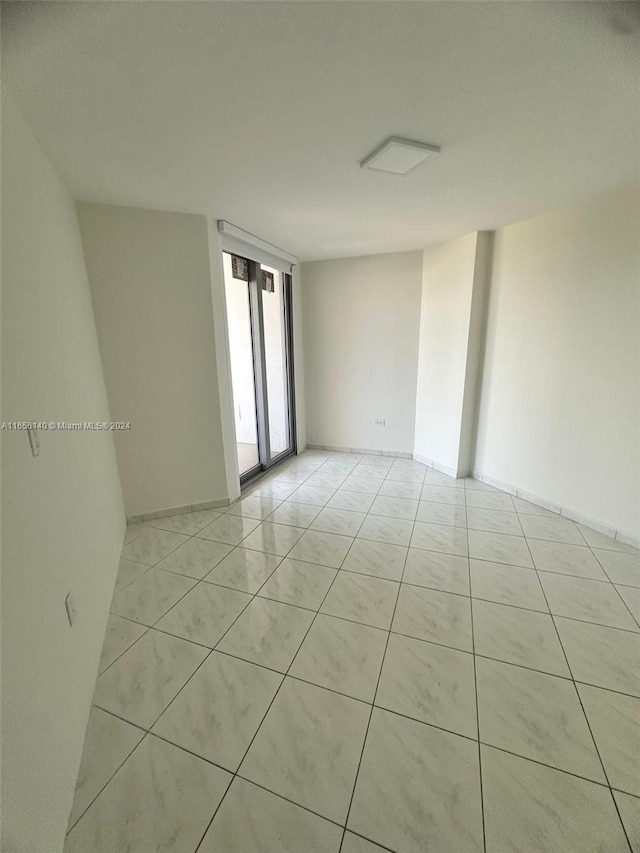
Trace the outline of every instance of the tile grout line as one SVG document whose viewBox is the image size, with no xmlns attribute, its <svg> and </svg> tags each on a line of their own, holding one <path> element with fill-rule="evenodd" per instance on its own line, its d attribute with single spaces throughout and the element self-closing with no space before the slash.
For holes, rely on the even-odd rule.
<svg viewBox="0 0 640 853">
<path fill-rule="evenodd" d="M 591 739 L 596 754 L 600 763 L 607 786 L 624 835 L 629 849 L 629 853 L 633 853 L 633 849 L 624 823 L 617 804 L 602 757 L 580 694 L 561 636 L 558 630 L 554 614 L 552 613 L 548 603 L 546 593 L 543 586 L 543 594 L 547 603 L 553 624 L 569 670 L 576 695 L 583 714 Z M 525 539 L 532 561 L 533 557 L 526 538 Z"/>
<path fill-rule="evenodd" d="M 402 571 L 396 594 L 396 598 L 387 633 L 384 651 L 382 656 L 375 689 L 373 695 L 369 717 L 365 731 L 360 755 L 354 779 L 344 824 L 344 828 L 341 842 L 338 853 L 341 853 L 343 847 L 352 806 L 361 766 L 366 746 L 376 701 L 377 695 L 391 635 L 391 631 L 393 624 L 402 586 L 408 553 L 408 546 L 404 559 Z M 415 527 L 415 520 L 412 525 L 412 533 L 409 539 L 410 543 Z"/>
<path fill-rule="evenodd" d="M 473 666 L 474 676 L 474 684 L 476 715 L 476 726 L 478 746 L 480 806 L 482 821 L 482 826 L 483 848 L 486 853 L 486 827 L 484 803 L 484 794 L 482 768 L 482 752 L 480 734 L 480 722 L 478 692 L 478 681 L 476 659 L 474 622 L 473 611 L 473 597 L 471 583 L 470 545 L 467 525 L 466 533 L 467 549 L 467 565 L 468 571 L 470 612 Z M 466 503 L 466 483 L 465 485 L 465 505 Z"/>
</svg>

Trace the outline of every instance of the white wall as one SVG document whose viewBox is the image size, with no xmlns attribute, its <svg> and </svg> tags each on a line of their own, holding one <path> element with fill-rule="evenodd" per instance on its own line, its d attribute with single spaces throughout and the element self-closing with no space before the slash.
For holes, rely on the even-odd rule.
<svg viewBox="0 0 640 853">
<path fill-rule="evenodd" d="M 305 367 L 306 429 L 308 443 L 411 453 L 413 449 L 422 252 L 409 252 L 301 264 Z M 386 426 L 382 428 L 372 425 L 375 418 L 386 419 Z"/>
<path fill-rule="evenodd" d="M 423 251 L 422 263 L 422 285 L 415 428 L 415 453 L 417 457 L 435 462 L 440 468 L 454 474 L 458 474 L 471 313 L 478 234 L 476 232 Z"/>
<path fill-rule="evenodd" d="M 639 411 L 640 364 L 638 318 L 640 278 L 639 231 L 640 193 L 637 189 L 621 191 L 501 229 L 496 234 L 475 470 L 633 535 L 639 535 L 638 505 L 640 436 Z"/>
<path fill-rule="evenodd" d="M 116 434 L 116 445 L 126 511 L 132 515 L 226 498 L 228 494 L 222 434 L 210 272 L 208 223 L 204 216 L 168 213 L 113 206 L 80 203 L 78 209 L 109 400 L 113 419 L 131 422 L 132 430 Z"/>
<path fill-rule="evenodd" d="M 2 648 L 2 839 L 5 853 L 59 853 L 63 846 L 124 529 L 124 514 L 111 432 L 40 432 L 41 455 L 32 457 L 26 432 L 2 431 Z M 109 413 L 75 207 L 53 168 L 10 101 L 3 92 L 2 139 L 2 269 L 3 287 L 2 340 L 2 420 L 109 421 Z M 72 589 L 78 613 L 73 629 L 67 622 L 64 599 Z"/>
</svg>

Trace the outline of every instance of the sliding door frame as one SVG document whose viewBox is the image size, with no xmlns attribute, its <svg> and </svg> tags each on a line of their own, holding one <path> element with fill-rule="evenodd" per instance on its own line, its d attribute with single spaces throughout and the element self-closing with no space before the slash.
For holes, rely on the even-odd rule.
<svg viewBox="0 0 640 853">
<path fill-rule="evenodd" d="M 297 440 L 296 435 L 293 334 L 292 289 L 292 275 L 282 272 L 283 296 L 282 341 L 286 364 L 285 371 L 287 387 L 285 402 L 288 408 L 289 446 L 284 450 L 272 458 L 270 437 L 268 389 L 261 278 L 261 263 L 246 258 L 248 264 L 249 276 L 248 286 L 249 290 L 250 322 L 253 355 L 258 447 L 259 463 L 245 472 L 239 472 L 241 485 L 243 485 L 296 453 Z"/>
</svg>

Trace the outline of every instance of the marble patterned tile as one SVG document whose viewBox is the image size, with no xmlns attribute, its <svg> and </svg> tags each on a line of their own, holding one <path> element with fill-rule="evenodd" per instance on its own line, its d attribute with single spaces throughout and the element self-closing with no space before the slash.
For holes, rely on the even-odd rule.
<svg viewBox="0 0 640 853">
<path fill-rule="evenodd" d="M 150 566 L 143 564 L 134 562 L 123 559 L 120 560 L 114 588 L 114 594 L 123 589 L 134 580 L 149 570 Z"/>
<path fill-rule="evenodd" d="M 161 850 L 165 853 L 184 853 L 195 849 L 205 831 L 213 813 L 220 802 L 232 777 L 228 772 L 148 734 L 67 837 L 64 853 L 87 853 L 94 850 L 103 853 L 121 853 L 126 850 L 135 851 Z"/>
<path fill-rule="evenodd" d="M 436 590 L 402 584 L 392 626 L 392 631 L 419 639 L 440 644 L 465 651 L 472 651 L 471 607 L 469 598 L 462 596 Z"/>
<path fill-rule="evenodd" d="M 157 629 L 212 649 L 251 600 L 251 596 L 246 593 L 208 583 L 199 583 L 155 625 Z"/>
<path fill-rule="evenodd" d="M 475 650 L 476 654 L 560 676 L 570 678 L 571 676 L 552 618 L 547 614 L 474 599 L 473 604 L 473 625 Z"/>
<path fill-rule="evenodd" d="M 340 567 L 353 541 L 351 537 L 317 531 L 307 530 L 293 548 L 288 555 L 290 559 L 295 559 L 336 568 Z"/>
<path fill-rule="evenodd" d="M 226 557 L 203 579 L 207 582 L 213 583 L 250 593 L 255 593 L 270 576 L 283 559 L 278 556 L 243 548 L 238 546 Z"/>
<path fill-rule="evenodd" d="M 69 828 L 73 827 L 85 811 L 144 736 L 144 731 L 94 706 L 91 709 L 85 736 L 83 750 L 69 822 Z"/>
<path fill-rule="evenodd" d="M 142 575 L 114 596 L 111 607 L 112 612 L 120 616 L 145 625 L 151 626 L 187 593 L 195 585 L 196 580 L 173 573 L 154 568 Z"/>
<path fill-rule="evenodd" d="M 226 513 L 201 530 L 197 535 L 199 537 L 216 541 L 231 545 L 237 545 L 259 525 L 259 520 L 247 517 Z"/>
<path fill-rule="evenodd" d="M 232 546 L 215 541 L 195 537 L 190 539 L 157 564 L 157 568 L 173 572 L 197 579 L 201 579 L 207 574 L 232 550 Z"/>
<path fill-rule="evenodd" d="M 601 549 L 622 552 L 638 556 L 638 549 L 600 532 L 579 524 L 578 528 L 587 544 L 594 549 Z"/>
<path fill-rule="evenodd" d="M 637 633 L 556 617 L 555 621 L 574 679 L 578 681 L 640 697 L 640 671 L 637 664 L 640 659 L 640 637 Z"/>
<path fill-rule="evenodd" d="M 344 510 L 364 513 L 368 512 L 376 496 L 360 492 L 347 491 L 339 489 L 329 501 L 327 505 L 330 509 Z"/>
<path fill-rule="evenodd" d="M 361 512 L 356 512 L 343 509 L 339 509 L 324 507 L 310 526 L 310 529 L 326 532 L 350 536 L 355 536 L 360 528 L 366 516 Z"/>
<path fill-rule="evenodd" d="M 146 634 L 97 679 L 93 702 L 100 707 L 144 728 L 149 728 L 190 677 L 208 653 L 207 649 L 157 631 L 151 630 Z"/>
<path fill-rule="evenodd" d="M 457 505 L 450 503 L 440 503 L 420 500 L 416 517 L 416 521 L 425 522 L 432 524 L 446 525 L 464 528 L 467 526 L 467 513 L 465 505 Z"/>
<path fill-rule="evenodd" d="M 477 508 L 499 510 L 513 512 L 514 506 L 512 496 L 503 492 L 498 492 L 483 490 L 466 490 L 466 504 L 468 508 L 472 507 Z"/>
<path fill-rule="evenodd" d="M 631 847 L 632 853 L 640 853 L 640 800 L 628 794 L 617 791 L 612 791 L 613 795 L 619 810 L 622 821 Z"/>
<path fill-rule="evenodd" d="M 338 489 L 343 483 L 347 477 L 347 473 L 335 472 L 328 472 L 320 469 L 310 476 L 306 482 L 308 486 L 334 489 Z"/>
<path fill-rule="evenodd" d="M 273 513 L 281 504 L 281 500 L 273 497 L 251 495 L 234 503 L 226 512 L 230 515 L 244 516 L 258 520 L 263 520 Z"/>
<path fill-rule="evenodd" d="M 545 540 L 568 544 L 583 545 L 584 541 L 575 523 L 569 519 L 556 517 L 549 517 L 537 515 L 529 515 L 523 514 L 520 519 L 526 538 Z"/>
<path fill-rule="evenodd" d="M 412 521 L 415 519 L 419 501 L 416 499 L 397 497 L 385 495 L 378 495 L 375 499 L 370 510 L 371 514 L 403 519 Z"/>
<path fill-rule="evenodd" d="M 338 853 L 342 836 L 342 828 L 243 779 L 236 776 L 197 853 L 291 853 L 299 853 L 303 842 L 305 853 Z"/>
<path fill-rule="evenodd" d="M 359 476 L 354 473 L 349 476 L 340 487 L 344 490 L 349 491 L 361 492 L 373 495 L 377 494 L 383 482 L 383 478 Z"/>
<path fill-rule="evenodd" d="M 578 691 L 607 775 L 610 783 L 614 787 L 640 797 L 640 763 L 638 759 L 640 750 L 640 699 L 595 687 L 579 684 Z"/>
<path fill-rule="evenodd" d="M 288 500 L 296 502 L 300 502 L 313 505 L 322 506 L 326 505 L 335 493 L 335 489 L 313 486 L 308 486 L 305 484 L 299 487 L 289 496 Z"/>
<path fill-rule="evenodd" d="M 103 672 L 114 661 L 128 648 L 146 632 L 146 627 L 114 614 L 109 614 L 99 666 L 99 673 Z"/>
<path fill-rule="evenodd" d="M 367 702 L 372 702 L 381 668 L 387 640 L 386 632 L 377 628 L 326 615 L 318 614 L 290 669 L 290 675 Z"/>
<path fill-rule="evenodd" d="M 465 507 L 465 493 L 463 489 L 450 488 L 446 486 L 440 486 L 432 484 L 426 480 L 421 493 L 420 500 L 433 503 L 444 503 L 461 507 Z"/>
<path fill-rule="evenodd" d="M 473 738 L 477 738 L 477 723 L 473 655 L 468 653 L 403 636 L 392 634 L 389 640 L 375 702 L 376 706 Z"/>
<path fill-rule="evenodd" d="M 338 574 L 321 608 L 322 613 L 347 619 L 387 630 L 390 626 L 399 586 L 397 582 L 342 570 Z"/>
<path fill-rule="evenodd" d="M 144 534 L 125 545 L 122 550 L 122 557 L 127 560 L 152 566 L 187 541 L 188 537 L 181 534 L 150 528 Z"/>
<path fill-rule="evenodd" d="M 286 672 L 301 644 L 314 617 L 313 612 L 289 605 L 261 598 L 254 598 L 218 645 L 218 650 L 281 672 Z"/>
<path fill-rule="evenodd" d="M 240 768 L 240 775 L 317 813 L 339 823 L 346 819 L 369 716 L 369 705 L 296 679 L 286 678 Z"/>
<path fill-rule="evenodd" d="M 548 608 L 537 573 L 520 567 L 480 560 L 470 559 L 471 593 L 473 597 L 499 603 L 549 613 Z"/>
<path fill-rule="evenodd" d="M 280 565 L 259 591 L 259 596 L 313 610 L 318 610 L 329 587 L 337 574 L 337 570 L 327 567 L 286 558 Z"/>
<path fill-rule="evenodd" d="M 536 504 L 518 497 L 512 496 L 512 501 L 517 512 L 522 515 L 536 515 L 554 518 L 558 518 L 558 513 L 552 511 Z"/>
<path fill-rule="evenodd" d="M 277 509 L 268 516 L 267 520 L 273 523 L 284 524 L 299 528 L 308 528 L 320 511 L 321 507 L 288 500 L 280 504 Z"/>
<path fill-rule="evenodd" d="M 242 541 L 243 548 L 276 555 L 282 557 L 286 556 L 291 549 L 304 533 L 304 529 L 268 522 L 263 522 Z"/>
<path fill-rule="evenodd" d="M 482 853 L 483 843 L 479 764 L 477 743 L 467 739 L 374 707 L 347 827 L 392 850 L 404 853 L 423 853 L 428 850 L 462 853 Z"/>
<path fill-rule="evenodd" d="M 638 631 L 640 629 L 611 583 L 542 572 L 540 578 L 552 614 L 607 626 Z"/>
<path fill-rule="evenodd" d="M 421 495 L 422 487 L 420 483 L 404 482 L 386 479 L 380 488 L 379 493 L 380 496 L 386 496 L 409 499 L 419 500 Z"/>
<path fill-rule="evenodd" d="M 144 533 L 153 528 L 152 522 L 141 522 L 139 523 L 128 524 L 125 531 L 123 545 L 125 545 L 140 537 Z"/>
<path fill-rule="evenodd" d="M 272 500 L 284 500 L 296 489 L 296 484 L 289 482 L 276 482 L 272 480 L 264 480 L 252 489 L 251 496 L 263 498 L 268 498 Z"/>
<path fill-rule="evenodd" d="M 525 538 L 516 536 L 473 530 L 469 530 L 469 557 L 533 569 L 534 565 Z"/>
<path fill-rule="evenodd" d="M 584 853 L 597 853 L 625 851 L 626 844 L 610 791 L 605 787 L 534 762 L 483 745 L 481 749 L 485 826 L 487 851 L 508 851 L 512 853 L 549 853 L 553 851 L 580 851 Z"/>
<path fill-rule="evenodd" d="M 604 569 L 608 577 L 612 583 L 625 585 L 640 588 L 640 555 L 630 553 L 604 550 L 602 549 L 594 549 L 593 552 L 595 556 Z"/>
<path fill-rule="evenodd" d="M 369 514 L 362 525 L 358 533 L 358 537 L 375 541 L 405 546 L 409 545 L 413 529 L 413 522 L 405 519 L 378 516 Z"/>
<path fill-rule="evenodd" d="M 402 546 L 361 539 L 356 539 L 353 544 L 341 568 L 349 571 L 400 581 L 408 549 Z"/>
<path fill-rule="evenodd" d="M 636 588 L 619 585 L 616 587 L 617 591 L 634 617 L 636 622 L 640 623 L 640 589 Z"/>
<path fill-rule="evenodd" d="M 385 482 L 398 482 L 416 484 L 421 486 L 424 480 L 425 472 L 426 469 L 407 469 L 393 465 L 392 466 L 385 478 Z"/>
<path fill-rule="evenodd" d="M 464 595 L 470 595 L 469 574 L 469 559 L 465 557 L 410 548 L 407 556 L 403 579 L 404 583 L 431 588 Z"/>
<path fill-rule="evenodd" d="M 604 782 L 605 778 L 574 684 L 568 680 L 477 656 L 476 669 L 480 741 L 598 782 Z"/>
<path fill-rule="evenodd" d="M 157 528 L 178 533 L 189 536 L 195 535 L 198 531 L 202 529 L 221 515 L 224 508 L 217 510 L 212 509 L 193 512 L 188 512 L 153 520 L 153 526 Z"/>
<path fill-rule="evenodd" d="M 468 555 L 467 530 L 462 528 L 416 521 L 410 543 L 411 548 L 415 548 L 466 557 Z"/>
<path fill-rule="evenodd" d="M 464 484 L 462 479 L 457 479 L 442 472 L 437 471 L 433 469 L 427 469 L 425 472 L 424 485 L 431 485 L 457 489 L 464 493 Z"/>
<path fill-rule="evenodd" d="M 153 726 L 153 733 L 232 772 L 236 771 L 282 681 L 282 676 L 263 667 L 214 651 Z"/>
<path fill-rule="evenodd" d="M 558 543 L 539 540 L 529 540 L 529 546 L 536 569 L 541 572 L 547 572 L 606 581 L 607 577 L 598 562 L 589 548 L 563 543 Z"/>
<path fill-rule="evenodd" d="M 489 532 L 508 534 L 522 536 L 522 528 L 516 512 L 507 512 L 502 510 L 484 509 L 473 507 L 469 507 L 467 511 L 467 524 L 470 529 L 479 530 Z"/>
<path fill-rule="evenodd" d="M 340 853 L 386 853 L 385 849 L 351 832 L 346 832 Z"/>
</svg>

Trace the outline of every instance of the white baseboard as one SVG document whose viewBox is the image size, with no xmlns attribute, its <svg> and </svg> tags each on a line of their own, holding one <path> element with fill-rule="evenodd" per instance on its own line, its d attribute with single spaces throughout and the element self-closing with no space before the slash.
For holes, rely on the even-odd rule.
<svg viewBox="0 0 640 853">
<path fill-rule="evenodd" d="M 617 540 L 625 544 L 640 548 L 640 538 L 625 531 L 618 530 L 612 526 L 579 512 L 575 509 L 557 504 L 535 494 L 519 488 L 474 470 L 472 476 L 478 480 L 557 514 Z"/>
<path fill-rule="evenodd" d="M 352 447 L 311 443 L 307 443 L 306 447 L 311 450 L 322 450 L 334 452 L 343 452 L 367 455 L 407 458 L 411 459 L 414 455 L 410 452 L 396 451 L 388 451 L 368 448 Z"/>
<path fill-rule="evenodd" d="M 420 454 L 413 453 L 412 456 L 413 459 L 438 471 L 454 478 L 457 478 L 457 471 L 438 462 L 425 457 Z"/>
<path fill-rule="evenodd" d="M 131 516 L 127 516 L 127 524 L 139 523 L 186 513 L 220 508 L 229 506 L 233 502 L 228 498 L 201 502 L 195 504 L 168 508 L 163 509 Z"/>
</svg>

